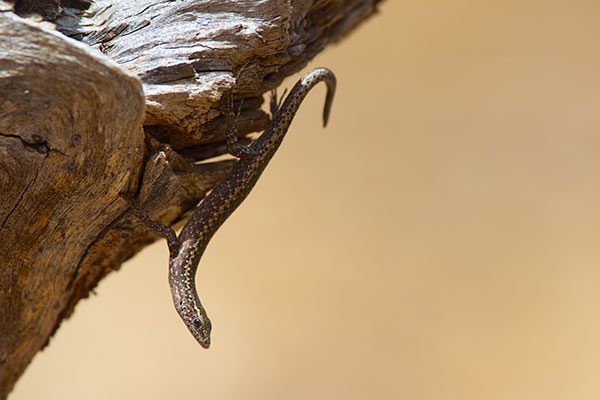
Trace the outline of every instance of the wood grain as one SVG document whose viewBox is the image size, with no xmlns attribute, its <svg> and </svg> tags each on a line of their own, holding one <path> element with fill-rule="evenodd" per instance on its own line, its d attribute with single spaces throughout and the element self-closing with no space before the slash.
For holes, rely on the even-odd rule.
<svg viewBox="0 0 600 400">
<path fill-rule="evenodd" d="M 270 117 L 261 110 L 263 93 L 279 85 L 286 76 L 298 71 L 329 44 L 338 41 L 376 11 L 378 0 L 278 1 L 99 1 L 93 4 L 74 1 L 19 2 L 14 6 L 0 0 L 0 314 L 0 399 L 6 396 L 35 354 L 45 345 L 60 323 L 103 277 L 156 238 L 128 213 L 128 204 L 120 195 L 133 195 L 153 219 L 171 225 L 179 223 L 232 166 L 233 161 L 197 163 L 224 153 L 225 122 L 221 110 L 230 92 L 242 111 L 237 122 L 241 136 L 264 129 Z M 48 20 L 32 16 L 35 12 Z"/>
</svg>

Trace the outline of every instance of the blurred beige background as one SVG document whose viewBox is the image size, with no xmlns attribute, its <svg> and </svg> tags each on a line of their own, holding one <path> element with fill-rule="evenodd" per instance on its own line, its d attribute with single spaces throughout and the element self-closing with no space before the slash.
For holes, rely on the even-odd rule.
<svg viewBox="0 0 600 400">
<path fill-rule="evenodd" d="M 213 322 L 213 347 L 207 351 L 199 347 L 174 312 L 167 283 L 167 245 L 159 241 L 100 284 L 96 296 L 81 303 L 21 379 L 11 399 L 377 399 L 598 399 L 600 395 L 600 50 L 600 4 L 596 1 L 386 1 L 381 12 L 346 40 L 318 57 L 309 67 L 328 66 L 336 72 L 339 83 L 330 126 L 324 131 L 319 123 L 325 88 L 318 88 L 309 96 L 282 147 L 249 198 L 216 235 L 200 265 L 198 288 Z"/>
</svg>

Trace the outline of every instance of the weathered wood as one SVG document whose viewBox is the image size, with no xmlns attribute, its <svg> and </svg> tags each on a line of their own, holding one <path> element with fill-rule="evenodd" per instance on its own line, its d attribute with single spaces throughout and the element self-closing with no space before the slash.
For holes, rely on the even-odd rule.
<svg viewBox="0 0 600 400">
<path fill-rule="evenodd" d="M 231 94 L 242 110 L 237 122 L 240 136 L 266 128 L 269 117 L 260 109 L 264 92 L 277 86 L 283 78 L 300 69 L 328 44 L 337 41 L 375 11 L 378 0 L 217 1 L 97 1 L 85 12 L 86 1 L 21 1 L 16 8 L 22 13 L 37 12 L 55 24 L 31 22 L 14 14 L 9 3 L 0 2 L 0 399 L 5 397 L 31 360 L 76 305 L 103 277 L 156 238 L 131 216 L 122 195 L 134 196 L 153 219 L 167 224 L 179 223 L 229 169 L 234 161 L 197 163 L 224 153 L 225 124 L 221 112 Z"/>
</svg>

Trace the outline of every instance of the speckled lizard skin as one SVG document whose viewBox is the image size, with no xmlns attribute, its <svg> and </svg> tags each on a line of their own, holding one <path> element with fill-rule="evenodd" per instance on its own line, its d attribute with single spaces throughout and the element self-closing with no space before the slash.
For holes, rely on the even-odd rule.
<svg viewBox="0 0 600 400">
<path fill-rule="evenodd" d="M 323 115 L 324 127 L 327 123 L 336 86 L 335 76 L 329 69 L 319 68 L 308 73 L 297 82 L 281 106 L 277 107 L 276 96 L 271 101 L 272 120 L 265 132 L 248 147 L 237 143 L 237 137 L 231 123 L 228 135 L 228 151 L 239 159 L 232 170 L 209 194 L 198 206 L 178 237 L 172 229 L 152 221 L 142 215 L 136 214 L 156 232 L 167 239 L 170 253 L 169 266 L 169 281 L 175 308 L 192 334 L 203 348 L 210 347 L 211 323 L 198 297 L 195 285 L 195 276 L 199 262 L 211 238 L 223 223 L 242 202 L 246 198 L 280 145 L 297 111 L 308 92 L 317 84 L 323 81 L 328 85 Z"/>
</svg>

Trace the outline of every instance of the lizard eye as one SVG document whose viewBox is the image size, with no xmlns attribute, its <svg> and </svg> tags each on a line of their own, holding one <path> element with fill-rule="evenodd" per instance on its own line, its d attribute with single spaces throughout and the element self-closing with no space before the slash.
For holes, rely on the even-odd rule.
<svg viewBox="0 0 600 400">
<path fill-rule="evenodd" d="M 197 318 L 193 320 L 193 324 L 196 328 L 200 328 L 201 327 L 201 323 L 200 319 Z"/>
</svg>

